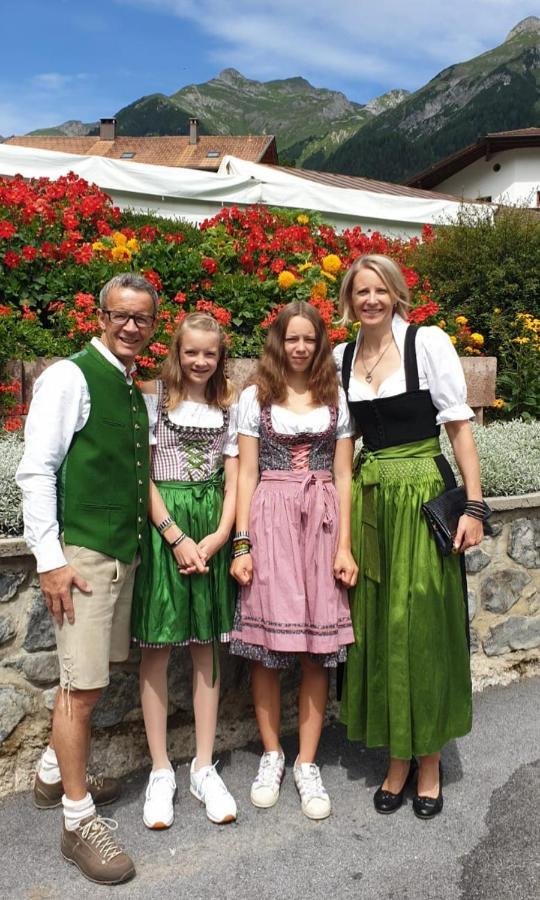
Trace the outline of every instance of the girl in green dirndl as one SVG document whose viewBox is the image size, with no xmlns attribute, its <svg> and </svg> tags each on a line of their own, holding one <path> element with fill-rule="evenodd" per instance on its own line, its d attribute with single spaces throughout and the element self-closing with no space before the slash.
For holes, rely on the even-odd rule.
<svg viewBox="0 0 540 900">
<path fill-rule="evenodd" d="M 372 254 L 357 259 L 343 280 L 339 299 L 344 320 L 360 324 L 357 341 L 337 347 L 334 352 L 356 429 L 363 439 L 363 448 L 353 481 L 352 548 L 360 569 L 357 585 L 351 592 L 351 611 L 356 643 L 349 649 L 344 678 L 341 714 L 350 740 L 361 740 L 369 747 L 388 745 L 390 760 L 386 777 L 374 796 L 374 806 L 379 813 L 391 813 L 400 808 L 415 756 L 419 762 L 413 809 L 418 818 L 430 819 L 443 809 L 440 751 L 446 743 L 471 729 L 471 689 L 468 641 L 468 621 L 461 553 L 482 541 L 480 469 L 470 423 L 473 413 L 466 403 L 466 386 L 459 359 L 447 335 L 439 328 L 407 325 L 408 290 L 399 266 L 387 257 Z M 451 557 L 442 557 L 430 532 L 421 505 L 446 489 L 438 466 L 443 466 L 438 436 L 441 423 L 447 430 L 468 497 L 466 512 L 460 519 Z"/>
<path fill-rule="evenodd" d="M 145 726 L 153 765 L 146 792 L 143 819 L 146 826 L 155 830 L 171 826 L 176 780 L 167 752 L 167 670 L 172 646 L 189 646 L 193 665 L 193 698 L 197 753 L 191 764 L 190 790 L 206 807 L 207 818 L 219 824 L 236 819 L 236 803 L 212 764 L 219 698 L 219 663 L 215 643 L 228 640 L 233 621 L 235 593 L 230 573 L 230 534 L 234 522 L 238 460 L 235 391 L 225 376 L 226 347 L 223 332 L 211 315 L 191 312 L 176 329 L 160 380 L 142 385 L 153 429 L 149 515 L 134 592 L 131 635 L 141 649 L 140 687 Z"/>
</svg>

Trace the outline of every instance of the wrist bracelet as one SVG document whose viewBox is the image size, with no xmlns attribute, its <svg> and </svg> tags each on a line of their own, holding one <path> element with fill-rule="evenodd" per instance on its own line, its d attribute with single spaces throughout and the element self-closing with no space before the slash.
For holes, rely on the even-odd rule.
<svg viewBox="0 0 540 900">
<path fill-rule="evenodd" d="M 240 549 L 242 550 L 237 550 L 233 551 L 232 556 L 233 559 L 235 559 L 242 556 L 243 555 L 249 555 L 251 551 L 250 549 Z"/>
<path fill-rule="evenodd" d="M 240 531 L 236 532 L 233 539 L 233 543 L 239 540 L 249 540 L 249 533 L 246 529 L 245 531 Z"/>
<path fill-rule="evenodd" d="M 173 549 L 178 546 L 187 538 L 187 534 L 182 532 L 180 536 L 178 537 L 171 543 L 169 545 L 170 548 Z"/>
<path fill-rule="evenodd" d="M 159 534 L 162 535 L 167 528 L 174 524 L 175 524 L 171 516 L 169 515 L 158 525 L 156 526 Z"/>
</svg>

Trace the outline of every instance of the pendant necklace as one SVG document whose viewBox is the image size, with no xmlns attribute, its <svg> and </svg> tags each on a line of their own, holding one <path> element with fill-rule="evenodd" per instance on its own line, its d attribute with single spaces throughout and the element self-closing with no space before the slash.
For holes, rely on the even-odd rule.
<svg viewBox="0 0 540 900">
<path fill-rule="evenodd" d="M 372 367 L 368 369 L 365 363 L 364 354 L 364 344 L 362 343 L 361 361 L 365 371 L 365 380 L 369 385 L 372 380 L 372 374 L 375 369 L 387 351 L 394 341 L 393 336 L 386 346 Z"/>
</svg>

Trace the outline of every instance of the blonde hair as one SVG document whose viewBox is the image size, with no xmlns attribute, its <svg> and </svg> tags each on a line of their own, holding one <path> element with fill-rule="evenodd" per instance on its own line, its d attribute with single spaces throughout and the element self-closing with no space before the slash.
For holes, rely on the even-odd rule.
<svg viewBox="0 0 540 900">
<path fill-rule="evenodd" d="M 166 406 L 171 410 L 186 397 L 186 388 L 180 362 L 180 351 L 182 343 L 182 339 L 186 329 L 199 330 L 214 334 L 218 340 L 218 360 L 216 369 L 206 384 L 205 397 L 209 405 L 217 406 L 223 409 L 229 407 L 233 402 L 236 396 L 235 388 L 226 376 L 225 369 L 227 357 L 227 350 L 224 333 L 217 321 L 207 313 L 193 312 L 187 315 L 179 325 L 173 335 L 170 346 L 168 355 L 163 364 L 161 376 L 166 391 L 167 401 Z"/>
<path fill-rule="evenodd" d="M 342 280 L 339 296 L 338 307 L 344 325 L 355 320 L 352 301 L 353 282 L 356 274 L 363 269 L 371 270 L 380 278 L 389 292 L 397 314 L 406 320 L 410 301 L 409 290 L 399 265 L 393 259 L 381 254 L 366 254 L 356 259 Z"/>
</svg>

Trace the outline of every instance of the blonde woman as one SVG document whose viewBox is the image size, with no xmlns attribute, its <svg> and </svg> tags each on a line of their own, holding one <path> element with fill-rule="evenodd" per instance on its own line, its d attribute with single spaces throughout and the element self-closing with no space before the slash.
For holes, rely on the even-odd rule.
<svg viewBox="0 0 540 900">
<path fill-rule="evenodd" d="M 385 780 L 374 796 L 374 806 L 379 813 L 392 813 L 401 806 L 407 781 L 412 773 L 412 758 L 417 756 L 419 767 L 413 809 L 418 818 L 429 819 L 441 812 L 443 803 L 439 751 L 449 741 L 467 733 L 471 726 L 471 692 L 468 643 L 468 626 L 461 553 L 482 540 L 480 471 L 470 423 L 473 413 L 466 403 L 466 386 L 459 359 L 447 335 L 437 327 L 417 328 L 407 324 L 408 291 L 399 266 L 382 255 L 367 255 L 357 259 L 344 278 L 339 295 L 343 319 L 360 323 L 357 340 L 334 351 L 357 434 L 362 434 L 364 449 L 353 482 L 352 549 L 359 566 L 358 584 L 351 594 L 351 612 L 356 642 L 348 653 L 341 714 L 351 740 L 361 740 L 369 747 L 388 745 L 391 759 Z M 454 555 L 442 558 L 426 523 L 421 505 L 444 491 L 449 465 L 441 455 L 438 435 L 442 424 L 447 430 L 469 499 L 455 536 Z"/>
</svg>

